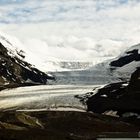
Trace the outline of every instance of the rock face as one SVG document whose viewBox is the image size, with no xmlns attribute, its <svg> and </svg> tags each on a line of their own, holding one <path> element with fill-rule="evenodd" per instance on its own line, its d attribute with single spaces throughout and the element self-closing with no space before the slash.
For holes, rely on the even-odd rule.
<svg viewBox="0 0 140 140">
<path fill-rule="evenodd" d="M 0 43 L 0 86 L 14 84 L 21 84 L 21 85 L 29 83 L 44 84 L 48 83 L 47 82 L 47 79 L 53 79 L 53 77 L 51 77 L 37 69 L 33 67 L 32 66 L 32 65 L 24 61 L 16 56 L 11 56 L 9 50 Z M 22 57 L 24 57 L 25 56 L 19 55 Z M 20 55 L 20 52 L 19 53 Z"/>
<path fill-rule="evenodd" d="M 103 113 L 110 110 L 117 111 L 117 114 L 121 116 L 126 113 L 133 114 L 137 116 L 140 115 L 140 68 L 139 68 L 132 74 L 130 82 L 128 83 L 123 82 L 110 84 L 98 90 L 96 94 L 89 97 L 87 101 L 88 111 L 92 111 L 98 113 Z"/>
<path fill-rule="evenodd" d="M 129 86 L 128 86 L 131 91 L 140 92 L 140 67 L 138 67 L 136 71 L 132 74 Z"/>
</svg>

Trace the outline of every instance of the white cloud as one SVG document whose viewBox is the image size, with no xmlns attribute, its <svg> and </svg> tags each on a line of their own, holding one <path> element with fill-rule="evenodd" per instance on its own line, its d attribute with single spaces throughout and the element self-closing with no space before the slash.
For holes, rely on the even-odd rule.
<svg viewBox="0 0 140 140">
<path fill-rule="evenodd" d="M 140 2 L 136 0 L 75 0 L 41 0 L 43 1 L 35 0 L 25 0 L 27 1 L 13 2 L 12 4 L 8 4 L 0 5 L 0 21 L 1 23 L 0 30 L 6 33 L 17 37 L 26 47 L 26 49 L 34 51 L 35 54 L 40 53 L 43 58 L 46 57 L 45 61 L 48 59 L 65 60 L 79 60 L 83 61 L 86 60 L 90 61 L 100 59 L 106 59 L 111 58 L 116 56 L 123 50 L 130 45 L 137 43 L 139 43 L 140 39 Z M 8 24 L 2 24 L 4 23 L 10 23 Z M 40 48 L 38 53 L 38 47 Z"/>
<path fill-rule="evenodd" d="M 123 20 L 124 16 L 129 17 L 133 16 L 137 17 L 138 13 L 135 15 L 136 12 L 139 11 L 139 4 L 140 3 L 135 0 L 131 1 L 132 0 L 127 0 L 130 1 L 124 4 L 119 0 L 107 0 L 109 1 L 101 0 L 51 0 L 40 0 L 42 1 L 36 0 L 23 0 L 19 2 L 13 2 L 12 4 L 8 2 L 7 4 L 3 5 L 0 6 L 0 10 L 3 15 L 1 17 L 3 21 L 12 23 L 19 22 L 26 22 L 55 21 L 63 21 L 61 20 L 67 21 L 71 21 L 76 20 L 85 21 L 89 20 L 92 21 L 108 19 L 117 18 L 121 20 Z M 127 13 L 129 12 L 130 14 Z"/>
</svg>

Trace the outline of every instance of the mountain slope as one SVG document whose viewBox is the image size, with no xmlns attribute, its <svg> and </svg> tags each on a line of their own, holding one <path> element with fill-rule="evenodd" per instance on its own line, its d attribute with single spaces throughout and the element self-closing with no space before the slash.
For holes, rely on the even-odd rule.
<svg viewBox="0 0 140 140">
<path fill-rule="evenodd" d="M 113 81 L 111 80 L 113 82 L 115 78 L 118 81 L 129 81 L 132 73 L 138 68 L 136 67 L 140 67 L 140 44 L 136 44 L 138 45 L 135 45 L 126 50 L 127 51 L 122 52 L 122 54 L 115 58 L 110 60 L 104 61 L 106 62 L 100 63 L 98 64 L 93 67 L 89 68 L 89 70 L 93 71 L 93 72 L 97 70 L 103 71 L 105 71 L 103 72 L 107 74 L 103 76 L 107 76 L 106 75 L 113 77 Z"/>
<path fill-rule="evenodd" d="M 49 76 L 43 72 L 33 67 L 32 66 L 32 65 L 28 63 L 23 60 L 24 56 L 23 54 L 22 56 L 22 51 L 18 52 L 17 50 L 17 55 L 16 55 L 8 48 L 4 47 L 2 43 L 0 43 L 0 86 L 7 85 L 16 84 L 20 84 L 22 85 L 26 83 L 39 84 L 45 84 L 47 83 L 47 79 L 53 79 L 53 77 Z"/>
</svg>

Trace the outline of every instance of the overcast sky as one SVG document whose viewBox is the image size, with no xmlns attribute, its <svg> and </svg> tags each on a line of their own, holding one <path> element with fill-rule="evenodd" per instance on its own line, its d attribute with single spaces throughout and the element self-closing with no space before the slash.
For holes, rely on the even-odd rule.
<svg viewBox="0 0 140 140">
<path fill-rule="evenodd" d="M 45 44 L 44 48 L 46 47 L 49 52 L 49 56 L 55 57 L 59 59 L 71 59 L 70 53 L 75 52 L 72 59 L 87 59 L 91 60 L 94 56 L 99 57 L 113 57 L 118 55 L 124 49 L 132 45 L 133 44 L 140 43 L 140 0 L 0 0 L 0 31 L 10 35 L 15 36 L 25 45 L 29 47 L 38 44 Z M 57 56 L 53 54 L 57 53 L 61 54 Z M 77 57 L 76 54 L 80 54 Z M 67 50 L 69 48 L 69 53 Z"/>
<path fill-rule="evenodd" d="M 100 23 L 104 21 L 105 22 L 109 21 L 110 22 L 124 22 L 132 20 L 138 20 L 140 15 L 139 14 L 139 7 L 140 1 L 138 0 L 0 0 L 0 17 L 1 23 L 34 23 L 58 21 L 90 21 Z"/>
</svg>

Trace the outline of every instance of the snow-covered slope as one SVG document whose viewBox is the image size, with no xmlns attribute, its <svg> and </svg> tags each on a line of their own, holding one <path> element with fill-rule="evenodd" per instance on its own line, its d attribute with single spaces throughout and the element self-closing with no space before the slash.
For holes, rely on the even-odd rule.
<svg viewBox="0 0 140 140">
<path fill-rule="evenodd" d="M 135 45 L 131 47 L 125 51 L 124 51 L 117 57 L 113 59 L 107 60 L 94 66 L 89 68 L 90 71 L 93 71 L 93 73 L 97 71 L 101 71 L 101 75 L 105 74 L 104 76 L 112 77 L 114 77 L 110 79 L 116 79 L 115 81 L 118 80 L 116 81 L 125 80 L 129 80 L 131 76 L 131 74 L 135 71 L 137 67 L 140 67 L 140 44 L 136 44 L 138 45 Z M 112 81 L 113 83 L 114 81 L 114 80 Z"/>
<path fill-rule="evenodd" d="M 41 38 L 37 37 L 29 37 L 23 38 L 11 36 L 5 34 L 0 32 L 0 40 L 3 41 L 4 45 L 5 46 L 15 52 L 13 53 L 16 54 L 18 49 L 18 53 L 21 49 L 22 50 L 21 54 L 24 54 L 24 60 L 34 65 L 34 66 L 42 71 L 46 72 L 51 71 L 64 71 L 84 69 L 88 69 L 88 68 L 104 61 L 108 59 L 113 58 L 120 53 L 120 49 L 124 49 L 126 47 L 122 47 L 122 42 L 118 41 L 115 41 L 111 39 L 103 39 L 96 42 L 93 41 L 93 38 L 80 37 L 64 36 L 66 37 L 48 35 L 49 36 L 41 34 Z"/>
<path fill-rule="evenodd" d="M 112 69 L 117 73 L 121 75 L 125 75 L 130 77 L 131 74 L 135 71 L 137 67 L 140 67 L 140 44 L 136 44 L 138 45 L 135 45 L 131 47 L 123 53 L 118 57 L 112 61 L 111 62 L 109 65 L 110 65 L 110 69 Z"/>
<path fill-rule="evenodd" d="M 22 42 L 19 41 L 16 37 L 10 36 L 6 34 L 0 32 L 0 41 L 8 50 L 9 55 L 11 56 L 15 56 L 31 64 L 35 67 L 42 71 L 47 72 L 52 70 L 61 69 L 55 58 L 51 58 L 47 56 L 45 50 L 44 51 L 44 55 L 40 54 L 40 50 L 42 49 L 41 47 L 43 46 L 39 45 L 38 46 L 37 50 L 34 46 L 28 47 L 23 45 Z M 48 60 L 47 62 L 45 61 Z M 55 62 L 57 63 L 52 63 Z M 50 60 L 52 61 L 49 61 Z"/>
<path fill-rule="evenodd" d="M 49 57 L 46 55 L 47 53 L 45 49 L 46 48 L 40 48 L 40 45 L 42 44 L 38 44 L 38 48 L 34 47 L 35 46 L 30 46 L 28 50 L 27 47 L 23 45 L 22 44 L 18 39 L 10 36 L 4 35 L 0 35 L 0 41 L 8 50 L 9 55 L 14 56 L 15 56 L 32 64 L 37 68 L 45 72 L 52 71 L 69 71 L 73 70 L 86 69 L 94 65 L 94 62 L 88 62 L 70 61 L 59 61 L 59 60 L 55 58 Z M 42 54 L 43 50 L 45 52 Z"/>
<path fill-rule="evenodd" d="M 68 71 L 76 69 L 85 69 L 93 65 L 93 62 L 78 62 L 68 61 L 61 61 L 53 57 L 49 56 L 48 55 L 49 52 L 47 52 L 48 50 L 47 51 L 43 45 L 42 47 L 42 42 L 36 42 L 36 40 L 31 40 L 35 43 L 38 43 L 34 46 L 33 47 L 31 43 L 31 46 L 25 46 L 16 38 L 12 36 L 9 36 L 3 33 L 0 33 L 0 41 L 8 50 L 9 55 L 18 57 L 19 58 L 30 63 L 40 70 L 45 72 L 52 71 Z M 35 46 L 38 44 L 38 47 Z"/>
</svg>

